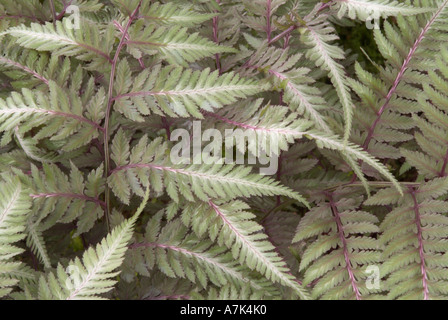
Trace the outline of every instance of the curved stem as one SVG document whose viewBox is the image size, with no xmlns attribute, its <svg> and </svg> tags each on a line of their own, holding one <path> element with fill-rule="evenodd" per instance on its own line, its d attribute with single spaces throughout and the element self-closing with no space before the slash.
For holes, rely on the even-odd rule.
<svg viewBox="0 0 448 320">
<path fill-rule="evenodd" d="M 104 129 L 104 145 L 105 167 L 106 187 L 105 191 L 106 213 L 106 220 L 109 232 L 110 230 L 109 216 L 110 214 L 110 189 L 107 182 L 107 179 L 110 173 L 110 159 L 109 144 L 110 134 L 109 130 L 110 122 L 110 117 L 113 101 L 113 90 L 115 78 L 115 74 L 118 61 L 120 53 L 124 45 L 128 31 L 132 23 L 136 19 L 139 10 L 143 0 L 140 1 L 136 8 L 129 18 L 120 41 L 113 60 L 112 62 L 110 78 L 109 83 L 108 98 L 108 102 L 106 110 Z"/>
<path fill-rule="evenodd" d="M 181 247 L 178 245 L 174 245 L 159 243 L 154 243 L 142 242 L 140 243 L 136 243 L 129 245 L 129 249 L 150 248 L 160 248 L 165 250 L 169 250 L 177 252 L 185 256 L 193 257 L 198 260 L 202 261 L 209 265 L 212 265 L 226 273 L 234 278 L 245 282 L 250 280 L 247 279 L 241 274 L 223 263 L 216 257 L 211 256 L 206 252 L 194 251 Z M 251 283 L 251 285 L 259 289 L 259 287 Z"/>
</svg>

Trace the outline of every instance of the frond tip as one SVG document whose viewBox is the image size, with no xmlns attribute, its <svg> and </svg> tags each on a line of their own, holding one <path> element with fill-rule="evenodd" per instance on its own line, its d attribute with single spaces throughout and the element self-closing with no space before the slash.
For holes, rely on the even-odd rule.
<svg viewBox="0 0 448 320">
<path fill-rule="evenodd" d="M 410 16 L 434 11 L 434 9 L 430 7 L 426 8 L 420 8 L 396 1 L 392 0 L 340 0 L 335 0 L 335 6 L 338 11 L 337 16 L 340 18 L 346 16 L 352 19 L 357 19 L 365 22 L 367 19 L 386 18 L 390 16 L 396 16 L 400 15 L 405 16 Z"/>
<path fill-rule="evenodd" d="M 389 299 L 446 299 L 448 293 L 446 289 L 448 282 L 448 273 L 446 268 L 448 261 L 446 253 L 448 249 L 446 238 L 446 229 L 448 225 L 448 219 L 446 213 L 448 205 L 447 201 L 436 199 L 441 195 L 446 193 L 448 189 L 448 178 L 436 178 L 426 183 L 421 184 L 418 188 L 411 186 L 407 189 L 404 198 L 390 197 L 390 189 L 383 189 L 364 203 L 368 205 L 383 205 L 398 204 L 394 209 L 390 211 L 381 223 L 380 229 L 382 233 L 379 240 L 384 249 L 381 257 L 384 262 L 381 267 L 381 275 L 386 277 Z"/>
<path fill-rule="evenodd" d="M 113 230 L 97 245 L 95 249 L 91 248 L 87 249 L 83 255 L 82 261 L 77 258 L 69 263 L 66 269 L 59 263 L 56 274 L 50 273 L 47 278 L 41 277 L 39 280 L 39 299 L 48 299 L 67 300 L 94 299 L 101 299 L 100 295 L 111 290 L 117 281 L 113 280 L 121 271 L 114 271 L 122 264 L 125 254 L 128 248 L 128 243 L 132 237 L 134 224 L 146 205 L 149 197 L 149 189 L 147 189 L 145 196 L 140 206 L 132 218 L 124 222 Z"/>
<path fill-rule="evenodd" d="M 300 222 L 293 242 L 297 242 L 312 238 L 312 243 L 308 245 L 302 257 L 300 269 L 305 270 L 304 284 L 313 284 L 313 298 L 334 299 L 353 299 L 360 300 L 379 290 L 371 292 L 364 281 L 367 277 L 364 270 L 370 265 L 376 265 L 380 263 L 380 253 L 376 240 L 369 235 L 379 231 L 375 223 L 379 220 L 370 213 L 362 211 L 355 211 L 360 202 L 359 199 L 352 199 L 344 198 L 350 194 L 350 190 L 339 189 L 332 193 L 327 193 L 327 202 L 321 203 L 306 214 Z"/>
<path fill-rule="evenodd" d="M 219 287 L 230 285 L 234 287 L 243 287 L 247 285 L 256 290 L 263 290 L 268 296 L 272 290 L 269 281 L 252 277 L 248 274 L 247 269 L 233 258 L 230 250 L 222 246 L 217 246 L 212 242 L 198 237 L 185 226 L 180 219 L 172 220 L 162 227 L 162 217 L 165 212 L 161 211 L 149 220 L 143 240 L 131 245 L 130 256 L 133 260 L 131 267 L 132 271 L 148 276 L 155 266 L 170 278 L 185 278 L 206 288 L 210 288 L 209 283 Z"/>
</svg>

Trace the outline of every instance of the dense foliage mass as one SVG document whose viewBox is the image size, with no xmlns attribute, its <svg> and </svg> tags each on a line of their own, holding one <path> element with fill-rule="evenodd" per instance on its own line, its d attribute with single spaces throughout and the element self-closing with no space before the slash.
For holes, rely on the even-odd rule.
<svg viewBox="0 0 448 320">
<path fill-rule="evenodd" d="M 10 299 L 444 299 L 448 293 L 448 0 L 397 1 L 389 0 L 165 0 L 0 0 L 0 298 Z M 361 30 L 372 43 L 352 49 L 354 30 Z"/>
</svg>

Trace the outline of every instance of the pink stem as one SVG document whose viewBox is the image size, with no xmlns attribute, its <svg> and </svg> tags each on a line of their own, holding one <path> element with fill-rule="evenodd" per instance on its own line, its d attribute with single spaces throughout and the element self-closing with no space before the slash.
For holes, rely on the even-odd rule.
<svg viewBox="0 0 448 320">
<path fill-rule="evenodd" d="M 356 300 L 361 300 L 361 297 L 351 265 L 346 238 L 344 233 L 343 226 L 338 210 L 333 200 L 332 193 L 325 192 L 330 201 L 330 206 L 336 222 L 340 239 L 342 243 L 342 247 L 347 270 L 352 287 L 355 294 Z"/>
<path fill-rule="evenodd" d="M 104 128 L 104 144 L 105 166 L 105 177 L 107 178 L 110 173 L 109 144 L 110 116 L 112 108 L 113 102 L 113 90 L 115 78 L 116 69 L 120 53 L 124 45 L 125 39 L 128 34 L 128 30 L 133 22 L 136 18 L 139 10 L 142 4 L 142 0 L 140 0 L 136 8 L 130 16 L 122 35 L 112 63 L 110 77 L 109 81 L 108 96 L 108 102 L 106 110 Z M 105 195 L 106 199 L 106 217 L 108 228 L 110 228 L 109 218 L 110 210 L 109 204 L 110 198 L 110 190 L 107 183 L 106 185 Z"/>
<path fill-rule="evenodd" d="M 163 127 L 165 130 L 166 131 L 168 140 L 171 140 L 171 134 L 170 125 L 166 117 L 162 117 L 162 121 Z"/>
<path fill-rule="evenodd" d="M 186 255 L 194 257 L 199 260 L 205 261 L 205 262 L 218 268 L 236 277 L 241 277 L 235 272 L 229 268 L 225 265 L 214 259 L 213 257 L 206 253 L 202 254 L 203 253 L 187 250 L 187 249 L 172 245 L 156 243 L 136 243 L 129 246 L 130 249 L 147 248 L 160 248 L 175 251 L 180 253 Z M 247 280 L 243 278 L 242 280 Z"/>
<path fill-rule="evenodd" d="M 28 19 L 32 21 L 38 22 L 42 22 L 37 18 L 32 16 L 20 15 L 0 15 L 0 20 L 5 19 Z"/>
<path fill-rule="evenodd" d="M 377 113 L 377 117 L 371 127 L 369 128 L 367 137 L 362 146 L 366 151 L 374 133 L 375 129 L 379 122 L 382 115 L 388 106 L 392 97 L 401 81 L 407 68 L 415 53 L 425 36 L 425 35 L 438 17 L 443 9 L 447 4 L 448 0 L 438 9 L 438 10 L 431 19 L 426 25 L 423 29 L 410 50 L 406 58 L 403 63 L 401 68 L 396 77 L 393 84 L 388 93 L 385 101 Z"/>
<path fill-rule="evenodd" d="M 215 43 L 218 44 L 219 44 L 218 31 L 218 18 L 217 16 L 213 18 L 213 38 Z M 219 72 L 220 75 L 222 73 L 220 61 L 220 56 L 219 54 L 215 54 L 216 65 Z M 220 0 L 216 0 L 217 3 L 220 4 Z"/>
<path fill-rule="evenodd" d="M 3 61 L 25 71 L 26 72 L 32 75 L 43 82 L 47 85 L 49 85 L 49 80 L 43 77 L 36 72 L 29 68 L 12 60 L 8 59 L 4 57 L 0 56 L 0 61 Z"/>
<path fill-rule="evenodd" d="M 410 192 L 414 202 L 414 209 L 416 221 L 417 229 L 417 234 L 419 246 L 420 267 L 422 276 L 422 282 L 423 288 L 424 300 L 429 300 L 429 296 L 428 281 L 426 268 L 425 263 L 424 247 L 423 243 L 422 230 L 422 226 L 421 219 L 419 211 L 419 205 L 416 198 L 414 189 L 411 187 L 409 187 Z"/>
<path fill-rule="evenodd" d="M 448 148 L 444 157 L 444 160 L 443 165 L 441 171 L 439 175 L 439 177 L 445 177 L 446 175 L 446 170 L 448 163 Z"/>
<path fill-rule="evenodd" d="M 273 38 L 269 41 L 268 42 L 269 45 L 288 35 L 293 31 L 299 27 L 296 25 L 292 25 L 294 26 L 291 26 L 287 29 L 278 35 Z"/>
<path fill-rule="evenodd" d="M 71 0 L 67 3 L 64 3 L 64 7 L 61 12 L 57 15 L 56 20 L 59 20 L 64 16 L 67 9 L 71 4 L 73 0 Z"/>
<path fill-rule="evenodd" d="M 266 29 L 267 39 L 269 43 L 271 39 L 272 28 L 271 27 L 271 0 L 267 0 L 267 3 L 266 8 L 267 6 L 266 15 L 266 23 L 267 21 Z"/>
<path fill-rule="evenodd" d="M 106 206 L 105 202 L 104 202 L 97 198 L 89 197 L 85 195 L 81 194 L 60 193 L 41 193 L 37 194 L 31 194 L 30 197 L 34 199 L 41 198 L 46 198 L 59 197 L 70 198 L 79 199 L 96 203 L 97 204 L 104 208 Z"/>
<path fill-rule="evenodd" d="M 126 40 L 129 40 L 130 38 L 128 33 L 125 33 L 125 31 L 120 24 L 116 21 L 114 21 L 114 26 L 124 35 Z M 145 69 L 145 66 L 142 58 L 139 58 L 138 61 L 142 69 Z M 125 44 L 129 43 L 129 41 L 126 41 Z"/>
</svg>

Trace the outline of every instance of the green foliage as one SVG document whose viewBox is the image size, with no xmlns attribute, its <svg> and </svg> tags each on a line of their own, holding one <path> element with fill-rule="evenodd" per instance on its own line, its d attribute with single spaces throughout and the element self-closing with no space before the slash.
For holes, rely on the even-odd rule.
<svg viewBox="0 0 448 320">
<path fill-rule="evenodd" d="M 418 151 L 410 150 L 402 147 L 401 151 L 408 164 L 416 168 L 421 175 L 430 178 L 445 176 L 446 169 L 448 162 L 448 151 L 446 150 L 447 140 L 448 120 L 446 112 L 448 108 L 445 92 L 448 87 L 448 71 L 446 63 L 448 60 L 448 49 L 441 49 L 441 55 L 436 59 L 437 71 L 433 70 L 429 71 L 429 82 L 423 84 L 423 91 L 418 99 L 419 105 L 424 115 L 420 117 L 414 116 L 415 120 L 420 131 L 415 132 L 415 139 L 419 147 Z"/>
<path fill-rule="evenodd" d="M 350 0 L 346 1 L 336 1 L 335 6 L 340 8 L 337 14 L 339 18 L 346 16 L 352 19 L 358 19 L 362 21 L 372 17 L 375 13 L 379 17 L 386 18 L 390 16 L 402 15 L 403 16 L 409 16 L 429 12 L 433 10 L 430 7 L 426 8 L 422 8 L 414 7 L 408 4 L 397 2 L 399 1 L 377 0 L 373 1 L 359 0 Z"/>
<path fill-rule="evenodd" d="M 172 220 L 162 228 L 162 214 L 158 214 L 148 222 L 143 241 L 133 244 L 131 248 L 134 252 L 130 252 L 133 262 L 130 269 L 143 275 L 148 275 L 157 266 L 166 276 L 174 278 L 187 278 L 192 282 L 206 288 L 209 282 L 214 285 L 220 287 L 230 285 L 240 287 L 245 282 L 255 290 L 267 290 L 266 295 L 274 294 L 267 284 L 253 277 L 249 277 L 242 266 L 235 261 L 230 252 L 224 246 L 215 246 L 211 241 L 199 238 L 193 234 L 188 232 L 188 228 L 182 224 L 180 219 Z"/>
<path fill-rule="evenodd" d="M 295 282 L 284 262 L 275 251 L 275 247 L 268 241 L 268 236 L 262 233 L 262 226 L 256 223 L 252 220 L 253 214 L 244 210 L 251 208 L 244 203 L 236 201 L 231 203 L 216 204 L 211 201 L 198 208 L 190 205 L 185 208 L 182 215 L 182 219 L 187 226 L 190 225 L 197 235 L 203 235 L 207 230 L 208 224 L 204 223 L 206 221 L 215 221 L 212 228 L 208 230 L 209 236 L 212 240 L 231 249 L 233 258 L 249 268 L 254 269 L 262 274 L 275 283 L 277 282 L 285 286 L 291 287 L 301 299 L 308 299 L 308 295 L 304 289 Z"/>
<path fill-rule="evenodd" d="M 83 29 L 76 30 L 68 28 L 63 22 L 57 21 L 55 25 L 48 23 L 44 25 L 32 23 L 30 27 L 20 26 L 11 28 L 0 34 L 0 36 L 10 35 L 16 39 L 17 43 L 26 48 L 35 49 L 39 51 L 52 51 L 55 55 L 74 56 L 83 61 L 89 61 L 89 69 L 105 69 L 111 61 L 110 54 L 113 41 L 113 30 L 110 26 L 102 36 L 95 25 L 86 21 L 82 21 Z"/>
<path fill-rule="evenodd" d="M 25 225 L 27 217 L 29 213 L 30 206 L 30 202 L 18 179 L 10 177 L 6 177 L 0 184 L 0 279 L 0 297 L 4 297 L 12 291 L 12 287 L 17 284 L 20 280 L 26 280 L 32 278 L 33 274 L 27 270 L 17 257 L 25 250 L 14 245 L 12 245 L 26 237 L 25 230 Z"/>
<path fill-rule="evenodd" d="M 163 68 L 159 64 L 151 70 L 147 69 L 138 74 L 132 81 L 132 74 L 125 59 L 117 68 L 117 84 L 115 101 L 118 110 L 131 120 L 144 121 L 143 117 L 152 113 L 174 117 L 187 117 L 191 115 L 197 118 L 203 118 L 198 108 L 209 111 L 236 102 L 238 98 L 245 98 L 263 91 L 267 85 L 252 80 L 241 78 L 236 74 L 230 72 L 220 77 L 217 71 L 212 72 L 208 69 L 201 71 L 194 71 L 172 66 Z"/>
<path fill-rule="evenodd" d="M 15 92 L 5 100 L 0 99 L 0 116 L 1 124 L 0 131 L 4 133 L 1 144 L 5 145 L 10 142 L 13 133 L 16 131 L 22 134 L 36 128 L 40 129 L 33 139 L 39 140 L 43 138 L 50 137 L 59 144 L 59 148 L 69 151 L 79 148 L 89 143 L 94 139 L 99 137 L 99 133 L 102 129 L 98 122 L 104 118 L 104 112 L 98 111 L 97 107 L 103 103 L 105 98 L 104 90 L 100 90 L 87 106 L 72 88 L 66 89 L 59 87 L 55 82 L 49 81 L 49 93 L 38 91 L 34 92 L 28 89 L 22 89 L 21 93 Z"/>
<path fill-rule="evenodd" d="M 260 196 L 265 195 L 284 195 L 295 199 L 306 204 L 306 200 L 298 194 L 266 176 L 251 174 L 249 167 L 228 165 L 171 165 L 170 160 L 166 155 L 167 146 L 162 144 L 162 140 L 158 139 L 149 143 L 146 135 L 129 152 L 129 142 L 123 131 L 119 131 L 112 143 L 112 150 L 111 157 L 116 166 L 109 178 L 109 185 L 122 202 L 129 204 L 131 194 L 143 195 L 143 186 L 151 185 L 154 192 L 160 195 L 164 189 L 172 200 L 179 203 L 179 194 L 185 199 L 192 202 L 201 200 L 206 202 L 214 198 L 234 199 L 240 197 Z"/>
<path fill-rule="evenodd" d="M 211 41 L 201 37 L 196 33 L 189 35 L 187 32 L 187 28 L 175 27 L 168 29 L 151 25 L 145 28 L 143 19 L 138 21 L 142 23 L 137 22 L 129 32 L 129 40 L 127 40 L 127 48 L 135 58 L 140 58 L 143 53 L 151 55 L 155 52 L 159 52 L 169 62 L 173 64 L 180 64 L 188 67 L 188 62 L 193 62 L 202 58 L 225 52 L 236 52 L 234 49 L 218 45 Z"/>
<path fill-rule="evenodd" d="M 113 289 L 116 280 L 113 279 L 121 272 L 116 270 L 122 263 L 127 249 L 127 245 L 132 236 L 132 231 L 137 219 L 143 210 L 149 198 L 149 191 L 147 191 L 144 199 L 134 216 L 113 229 L 94 249 L 90 248 L 85 251 L 83 255 L 82 260 L 78 258 L 69 262 L 65 270 L 60 263 L 57 268 L 56 273 L 49 273 L 46 277 L 40 276 L 38 284 L 38 300 L 66 300 L 101 299 L 101 295 Z"/>
<path fill-rule="evenodd" d="M 448 0 L 395 1 L 383 0 L 255 0 L 185 1 L 107 0 L 2 0 L 0 6 L 0 298 L 5 299 L 395 299 L 447 299 L 448 103 Z M 369 39 L 354 49 L 360 34 Z M 266 163 L 276 168 L 266 175 Z"/>
<path fill-rule="evenodd" d="M 344 198 L 353 192 L 348 189 L 339 189 L 327 195 L 326 201 L 320 203 L 306 214 L 301 220 L 296 234 L 293 240 L 295 242 L 303 241 L 307 239 L 315 239 L 312 243 L 308 245 L 301 258 L 300 269 L 306 271 L 304 275 L 304 284 L 314 283 L 312 294 L 315 298 L 332 299 L 352 299 L 367 298 L 372 292 L 366 286 L 367 275 L 365 271 L 366 267 L 380 262 L 380 255 L 377 240 L 369 235 L 378 233 L 377 218 L 368 212 L 357 210 L 363 198 Z"/>
</svg>

